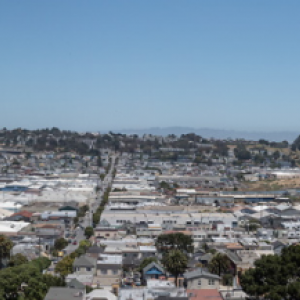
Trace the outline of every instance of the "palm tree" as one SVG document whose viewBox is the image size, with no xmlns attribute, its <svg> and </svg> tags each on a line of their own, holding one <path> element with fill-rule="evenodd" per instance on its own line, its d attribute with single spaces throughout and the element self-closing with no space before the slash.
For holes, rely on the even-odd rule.
<svg viewBox="0 0 300 300">
<path fill-rule="evenodd" d="M 230 267 L 230 262 L 226 254 L 218 253 L 212 258 L 212 259 L 208 267 L 210 272 L 219 275 L 220 277 L 222 273 L 228 273 L 228 271 Z"/>
<path fill-rule="evenodd" d="M 171 250 L 170 252 L 166 253 L 163 257 L 162 262 L 168 272 L 175 276 L 175 283 L 177 287 L 177 284 L 178 276 L 183 273 L 184 273 L 187 268 L 188 261 L 187 257 L 182 251 L 178 250 Z"/>
<path fill-rule="evenodd" d="M 0 235 L 0 269 L 2 265 L 2 260 L 9 257 L 10 255 L 10 250 L 11 250 L 13 246 L 13 242 L 10 239 L 3 235 Z"/>
</svg>

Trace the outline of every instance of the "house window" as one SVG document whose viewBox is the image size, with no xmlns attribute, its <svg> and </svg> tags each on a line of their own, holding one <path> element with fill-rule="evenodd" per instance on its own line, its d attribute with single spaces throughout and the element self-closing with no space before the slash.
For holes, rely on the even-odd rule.
<svg viewBox="0 0 300 300">
<path fill-rule="evenodd" d="M 209 285 L 214 285 L 215 284 L 215 280 L 211 279 L 209 279 Z"/>
<path fill-rule="evenodd" d="M 107 273 L 107 271 L 105 270 L 101 270 L 101 274 L 104 275 L 108 274 Z"/>
<path fill-rule="evenodd" d="M 91 269 L 92 268 L 88 267 L 87 266 L 86 271 L 91 271 Z"/>
<path fill-rule="evenodd" d="M 198 286 L 201 286 L 201 279 L 199 279 L 198 282 Z"/>
<path fill-rule="evenodd" d="M 113 270 L 113 274 L 116 275 L 118 274 L 118 271 L 117 270 Z"/>
</svg>

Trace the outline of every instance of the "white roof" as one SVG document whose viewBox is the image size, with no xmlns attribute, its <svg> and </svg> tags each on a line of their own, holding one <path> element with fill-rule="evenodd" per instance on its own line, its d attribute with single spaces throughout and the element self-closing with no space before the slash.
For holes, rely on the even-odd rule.
<svg viewBox="0 0 300 300">
<path fill-rule="evenodd" d="M 4 232 L 10 233 L 17 232 L 29 225 L 31 224 L 26 222 L 22 222 L 4 221 L 0 221 L 0 232 L 2 233 L 6 233 Z"/>
<path fill-rule="evenodd" d="M 113 300 L 117 300 L 117 298 L 114 294 L 107 290 L 103 289 L 94 289 L 94 290 L 86 295 L 86 300 L 101 299 Z"/>
<path fill-rule="evenodd" d="M 280 204 L 275 207 L 275 208 L 281 211 L 285 210 L 289 208 L 293 208 L 297 210 L 298 209 L 300 208 L 289 206 L 291 205 L 284 204 Z"/>
<path fill-rule="evenodd" d="M 156 252 L 156 250 L 157 250 L 155 246 L 140 246 L 140 251 L 143 252 Z"/>
<path fill-rule="evenodd" d="M 194 189 L 185 189 L 181 188 L 176 190 L 178 194 L 179 193 L 192 194 L 194 194 L 196 193 L 196 190 Z"/>
<path fill-rule="evenodd" d="M 99 260 L 98 259 L 97 264 L 122 264 L 122 255 L 113 255 L 105 254 L 101 254 L 100 256 L 101 260 Z"/>
<path fill-rule="evenodd" d="M 23 207 L 22 206 L 22 205 L 16 202 L 8 201 L 4 202 L 0 202 L 0 208 L 15 208 L 15 209 Z"/>
<path fill-rule="evenodd" d="M 79 282 L 84 283 L 92 283 L 93 281 L 93 275 L 85 274 L 68 274 L 66 278 L 66 282 L 70 282 L 73 279 L 77 279 Z"/>
<path fill-rule="evenodd" d="M 12 215 L 14 213 L 11 211 L 7 210 L 0 207 L 0 218 L 8 217 Z"/>
<path fill-rule="evenodd" d="M 148 280 L 147 281 L 147 288 L 160 288 L 171 287 L 175 287 L 175 284 L 172 282 L 165 280 L 150 279 Z"/>
<path fill-rule="evenodd" d="M 268 209 L 269 207 L 264 205 L 260 205 L 258 206 L 254 206 L 252 209 L 256 211 L 260 211 Z"/>
</svg>

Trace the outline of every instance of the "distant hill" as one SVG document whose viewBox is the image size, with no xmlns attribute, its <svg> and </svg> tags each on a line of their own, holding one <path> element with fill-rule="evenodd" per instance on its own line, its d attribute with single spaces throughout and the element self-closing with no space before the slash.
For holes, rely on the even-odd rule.
<svg viewBox="0 0 300 300">
<path fill-rule="evenodd" d="M 285 140 L 289 142 L 293 142 L 298 136 L 300 132 L 286 131 L 263 132 L 255 131 L 242 131 L 228 130 L 205 128 L 179 127 L 162 127 L 164 128 L 156 127 L 151 128 L 139 129 L 131 129 L 113 130 L 113 132 L 117 132 L 127 134 L 139 134 L 137 135 L 149 134 L 165 136 L 169 134 L 173 134 L 178 135 L 189 133 L 195 133 L 205 138 L 210 138 L 223 139 L 230 138 L 234 139 L 239 138 L 243 138 L 247 140 L 254 140 L 265 139 L 269 141 L 274 141 L 279 142 Z"/>
</svg>

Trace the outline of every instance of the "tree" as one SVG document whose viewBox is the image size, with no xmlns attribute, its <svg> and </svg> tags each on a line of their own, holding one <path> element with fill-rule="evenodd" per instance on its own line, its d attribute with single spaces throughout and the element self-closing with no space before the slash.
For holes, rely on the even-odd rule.
<svg viewBox="0 0 300 300">
<path fill-rule="evenodd" d="M 246 160 L 251 159 L 251 153 L 246 149 L 245 145 L 241 144 L 240 144 L 235 148 L 234 149 L 234 154 L 237 159 L 242 160 Z"/>
<path fill-rule="evenodd" d="M 81 242 L 80 240 L 79 247 L 81 247 L 85 249 L 85 250 L 89 248 L 89 246 L 90 248 L 92 244 L 91 241 L 87 240 L 82 240 Z"/>
<path fill-rule="evenodd" d="M 277 149 L 273 154 L 273 158 L 276 160 L 280 158 L 281 155 L 279 151 Z"/>
<path fill-rule="evenodd" d="M 86 252 L 85 248 L 81 247 L 78 247 L 74 252 L 76 256 L 76 257 L 80 257 L 82 255 L 86 253 Z"/>
<path fill-rule="evenodd" d="M 59 238 L 55 240 L 54 246 L 55 250 L 58 250 L 59 251 L 63 249 L 68 245 L 68 241 L 66 239 L 62 238 Z"/>
<path fill-rule="evenodd" d="M 72 273 L 72 266 L 75 258 L 74 258 L 69 255 L 67 256 L 66 256 L 61 260 L 58 262 L 55 268 L 55 272 L 60 274 L 63 277 L 67 276 L 68 274 Z"/>
<path fill-rule="evenodd" d="M 24 293 L 26 298 L 29 299 L 36 300 L 43 299 L 44 295 L 46 294 L 48 289 L 46 284 L 35 278 L 30 278 L 28 282 L 28 284 L 26 288 L 25 286 Z"/>
<path fill-rule="evenodd" d="M 93 214 L 93 223 L 94 227 L 99 223 L 101 214 L 102 213 L 96 212 Z"/>
<path fill-rule="evenodd" d="M 217 250 L 212 248 L 213 249 L 209 249 L 205 252 L 207 253 L 216 254 Z"/>
<path fill-rule="evenodd" d="M 97 166 L 100 167 L 102 166 L 102 160 L 100 156 L 100 154 L 97 158 Z"/>
<path fill-rule="evenodd" d="M 300 134 L 295 140 L 292 145 L 291 149 L 293 150 L 291 151 L 296 151 L 298 149 L 299 151 L 300 147 Z"/>
<path fill-rule="evenodd" d="M 254 162 L 257 164 L 263 164 L 265 162 L 265 158 L 264 156 L 260 154 L 256 154 L 254 157 Z"/>
<path fill-rule="evenodd" d="M 86 213 L 89 209 L 89 206 L 88 205 L 84 205 L 79 208 L 78 217 L 84 217 Z"/>
<path fill-rule="evenodd" d="M 177 283 L 178 277 L 179 275 L 184 273 L 187 268 L 188 261 L 187 257 L 182 251 L 178 250 L 173 250 L 166 253 L 163 257 L 162 262 L 168 272 L 175 276 L 175 283 L 177 287 Z"/>
<path fill-rule="evenodd" d="M 164 253 L 173 250 L 179 250 L 185 253 L 192 253 L 194 249 L 193 244 L 193 239 L 190 235 L 186 235 L 180 232 L 177 233 L 165 234 L 163 234 L 159 235 L 156 241 L 156 246 L 158 250 Z"/>
<path fill-rule="evenodd" d="M 217 154 L 218 154 L 222 156 L 228 156 L 228 147 L 226 143 L 222 141 L 217 141 L 215 142 L 215 146 L 214 153 Z"/>
<path fill-rule="evenodd" d="M 147 257 L 143 259 L 140 264 L 138 268 L 138 269 L 141 273 L 143 269 L 148 265 L 153 262 L 156 262 L 157 264 L 158 260 L 156 257 Z"/>
<path fill-rule="evenodd" d="M 75 226 L 76 227 L 79 223 L 79 218 L 77 216 L 73 218 L 73 222 Z"/>
<path fill-rule="evenodd" d="M 0 269 L 2 264 L 3 259 L 8 258 L 10 256 L 10 252 L 13 246 L 13 242 L 10 239 L 3 235 L 0 235 Z"/>
<path fill-rule="evenodd" d="M 208 267 L 210 272 L 218 275 L 221 276 L 221 274 L 228 273 L 230 266 L 230 262 L 226 254 L 218 253 L 212 258 L 212 259 L 210 262 Z"/>
<path fill-rule="evenodd" d="M 85 232 L 84 233 L 87 239 L 89 239 L 92 235 L 93 237 L 94 232 L 93 227 L 88 226 L 88 227 L 85 228 Z"/>
<path fill-rule="evenodd" d="M 281 256 L 277 255 L 266 255 L 255 261 L 254 268 L 248 269 L 242 276 L 241 274 L 240 282 L 243 289 L 246 293 L 257 298 L 262 297 L 269 300 L 288 299 L 299 299 L 300 295 L 300 245 L 290 246 L 282 250 Z"/>
<path fill-rule="evenodd" d="M 257 142 L 260 144 L 265 145 L 269 145 L 269 142 L 267 140 L 261 139 Z"/>
<path fill-rule="evenodd" d="M 35 300 L 40 300 L 44 299 L 49 287 L 52 286 L 62 285 L 64 284 L 59 278 L 49 275 L 43 275 L 42 271 L 50 265 L 50 261 L 45 258 L 41 258 L 16 266 L 0 270 L 0 299 L 6 300 L 10 299 Z M 49 276 L 54 278 L 49 282 Z"/>
<path fill-rule="evenodd" d="M 87 285 L 85 286 L 86 290 L 86 293 L 89 293 L 93 291 L 94 290 L 91 286 Z"/>
<path fill-rule="evenodd" d="M 233 284 L 233 275 L 231 274 L 224 274 L 222 278 L 223 281 L 223 285 L 228 286 L 232 286 Z"/>
<path fill-rule="evenodd" d="M 11 256 L 8 264 L 11 267 L 16 266 L 26 263 L 28 263 L 28 261 L 27 257 L 22 254 L 18 253 L 16 254 Z"/>
<path fill-rule="evenodd" d="M 161 187 L 159 188 L 166 189 L 170 189 L 170 185 L 166 182 L 165 181 L 161 181 L 159 185 Z"/>
</svg>

